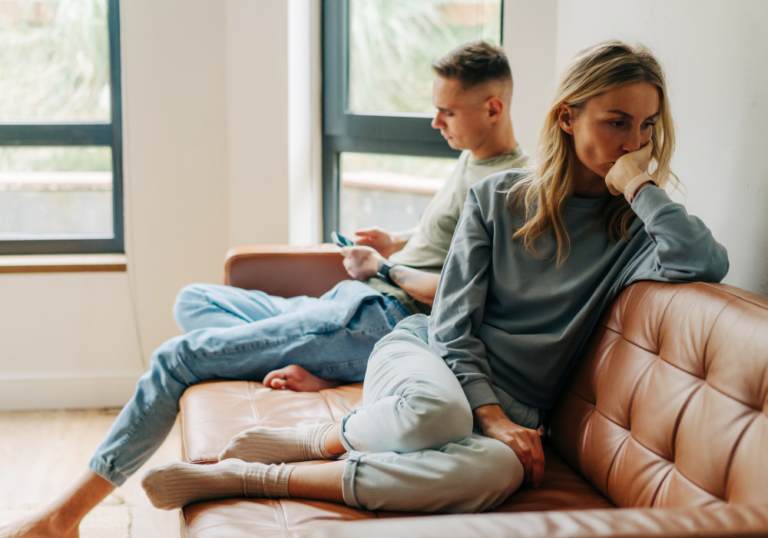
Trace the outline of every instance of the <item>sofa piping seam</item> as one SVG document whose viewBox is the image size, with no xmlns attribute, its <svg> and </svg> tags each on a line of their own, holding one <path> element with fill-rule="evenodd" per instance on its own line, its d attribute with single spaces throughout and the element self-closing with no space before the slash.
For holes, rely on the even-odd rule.
<svg viewBox="0 0 768 538">
<path fill-rule="evenodd" d="M 699 284 L 730 296 L 735 300 L 742 300 L 760 308 L 764 310 L 768 310 L 766 306 L 754 301 L 754 300 L 739 296 L 725 289 L 719 288 L 716 284 L 705 282 L 700 282 L 696 283 Z"/>
<path fill-rule="evenodd" d="M 755 414 L 746 426 L 742 429 L 729 455 L 725 474 L 723 487 L 724 493 L 724 498 L 727 494 L 727 488 L 731 472 L 731 469 L 736 452 L 747 431 L 760 415 L 761 414 Z M 728 503 L 727 499 L 722 499 Z"/>
<path fill-rule="evenodd" d="M 735 301 L 735 299 L 732 299 L 726 303 L 718 313 L 713 321 L 706 341 L 704 347 L 702 357 L 702 362 L 704 373 L 704 379 L 706 382 L 708 366 L 707 365 L 707 354 L 708 348 L 712 333 L 720 318 L 729 305 Z"/>
<path fill-rule="evenodd" d="M 684 403 L 676 419 L 675 424 L 673 429 L 672 440 L 672 448 L 673 464 L 676 460 L 673 458 L 675 458 L 677 442 L 677 437 L 680 425 L 683 416 L 687 410 L 687 408 L 694 397 L 702 388 L 706 384 L 707 383 L 703 382 L 693 390 Z"/>
<path fill-rule="evenodd" d="M 657 497 L 667 478 L 672 472 L 675 468 L 674 462 L 673 460 L 671 467 L 660 481 L 658 486 L 655 491 L 651 500 L 649 507 L 653 508 Z"/>
<path fill-rule="evenodd" d="M 626 444 L 631 436 L 631 432 L 628 430 L 626 430 L 628 434 L 622 442 L 614 454 L 608 469 L 606 476 L 605 485 L 605 489 L 606 495 L 610 500 L 609 486 L 609 482 L 611 473 L 614 466 L 619 453 Z M 612 503 L 614 501 L 611 499 Z"/>
<path fill-rule="evenodd" d="M 659 355 L 660 357 L 661 345 L 661 330 L 663 325 L 666 318 L 666 315 L 672 303 L 676 297 L 680 292 L 679 288 L 670 298 L 665 307 L 660 320 L 657 328 L 656 341 L 657 346 L 659 350 Z"/>
</svg>

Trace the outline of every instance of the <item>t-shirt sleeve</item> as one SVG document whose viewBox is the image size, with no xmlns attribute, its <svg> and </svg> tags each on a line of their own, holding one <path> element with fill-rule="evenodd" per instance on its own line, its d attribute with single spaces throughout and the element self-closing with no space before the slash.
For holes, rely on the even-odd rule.
<svg viewBox="0 0 768 538">
<path fill-rule="evenodd" d="M 476 335 L 482 322 L 489 279 L 488 271 L 492 255 L 492 238 L 485 224 L 474 190 L 470 190 L 438 285 L 429 328 L 429 340 L 432 347 L 446 362 L 460 382 L 472 409 L 485 405 L 499 403 L 491 387 L 491 369 L 486 357 L 485 346 Z"/>
</svg>

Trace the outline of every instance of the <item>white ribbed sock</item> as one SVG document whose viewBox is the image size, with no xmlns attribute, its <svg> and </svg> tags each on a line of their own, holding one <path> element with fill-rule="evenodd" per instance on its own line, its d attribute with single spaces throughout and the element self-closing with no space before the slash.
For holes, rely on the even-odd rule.
<svg viewBox="0 0 768 538">
<path fill-rule="evenodd" d="M 171 463 L 150 470 L 142 477 L 142 485 L 153 505 L 157 508 L 168 510 L 179 508 L 198 501 L 237 497 L 278 498 L 288 498 L 288 480 L 294 466 L 284 465 L 265 465 L 258 463 L 247 463 L 236 458 L 211 465 L 202 465 L 183 463 Z"/>
<path fill-rule="evenodd" d="M 323 425 L 313 425 L 296 428 L 274 428 L 258 426 L 243 432 L 234 437 L 219 456 L 219 461 L 234 458 L 249 462 L 257 462 L 267 464 L 286 462 L 295 462 L 322 459 L 335 459 L 339 456 L 326 451 L 325 440 L 329 431 L 336 424 L 325 424 Z"/>
</svg>

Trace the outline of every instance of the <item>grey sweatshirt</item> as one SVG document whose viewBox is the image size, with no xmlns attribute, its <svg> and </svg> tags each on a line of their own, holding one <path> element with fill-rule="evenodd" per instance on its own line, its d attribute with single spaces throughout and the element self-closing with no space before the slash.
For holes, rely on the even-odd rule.
<svg viewBox="0 0 768 538">
<path fill-rule="evenodd" d="M 529 172 L 512 170 L 491 175 L 471 188 L 441 275 L 429 327 L 429 343 L 446 361 L 462 385 L 472 409 L 512 398 L 539 409 L 552 409 L 566 377 L 603 310 L 626 286 L 643 279 L 664 282 L 721 281 L 729 268 L 726 249 L 716 241 L 701 220 L 688 214 L 683 206 L 672 201 L 663 189 L 648 185 L 635 198 L 631 206 L 637 216 L 629 225 L 630 240 L 611 241 L 600 228 L 600 211 L 607 199 L 567 198 L 562 216 L 571 241 L 570 255 L 559 269 L 553 260 L 557 244 L 547 233 L 535 242 L 540 259 L 527 252 L 521 240 L 512 240 L 513 231 L 524 223 L 520 215 L 513 215 L 505 205 L 505 191 Z"/>
</svg>

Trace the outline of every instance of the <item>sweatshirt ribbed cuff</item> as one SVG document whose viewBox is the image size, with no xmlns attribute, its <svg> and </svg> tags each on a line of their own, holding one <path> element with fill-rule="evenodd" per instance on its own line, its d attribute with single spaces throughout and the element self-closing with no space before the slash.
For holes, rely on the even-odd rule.
<svg viewBox="0 0 768 538">
<path fill-rule="evenodd" d="M 670 199 L 665 190 L 654 185 L 648 185 L 639 192 L 635 197 L 631 205 L 632 209 L 639 218 L 646 224 L 658 210 L 667 205 L 676 203 Z"/>
<path fill-rule="evenodd" d="M 463 385 L 463 389 L 472 410 L 485 405 L 500 405 L 500 403 L 488 381 L 484 379 L 479 379 L 470 383 Z"/>
</svg>

